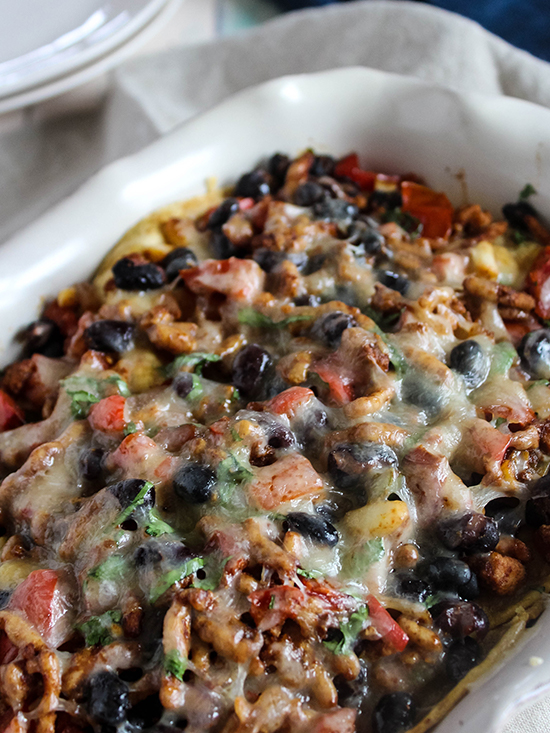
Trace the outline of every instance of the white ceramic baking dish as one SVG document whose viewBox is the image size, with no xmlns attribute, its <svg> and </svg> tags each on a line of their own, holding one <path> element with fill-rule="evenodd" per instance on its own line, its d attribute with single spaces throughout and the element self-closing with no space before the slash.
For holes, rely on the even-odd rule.
<svg viewBox="0 0 550 733">
<path fill-rule="evenodd" d="M 214 176 L 224 185 L 275 150 L 295 154 L 307 147 L 340 155 L 357 149 L 368 166 L 388 172 L 414 171 L 424 176 L 434 188 L 446 190 L 456 205 L 470 200 L 496 211 L 505 202 L 515 200 L 520 189 L 529 181 L 539 192 L 534 201 L 540 211 L 550 216 L 550 110 L 510 98 L 463 95 L 413 79 L 362 68 L 352 68 L 277 79 L 240 93 L 193 120 L 137 154 L 108 166 L 68 199 L 0 247 L 0 365 L 16 355 L 12 337 L 21 326 L 35 317 L 43 298 L 80 279 L 87 278 L 110 247 L 128 227 L 161 205 L 203 192 L 205 177 Z M 439 724 L 438 733 L 474 732 L 496 733 L 515 709 L 550 686 L 550 611 L 546 611 L 534 628 L 527 632 L 519 649 L 474 690 Z"/>
</svg>

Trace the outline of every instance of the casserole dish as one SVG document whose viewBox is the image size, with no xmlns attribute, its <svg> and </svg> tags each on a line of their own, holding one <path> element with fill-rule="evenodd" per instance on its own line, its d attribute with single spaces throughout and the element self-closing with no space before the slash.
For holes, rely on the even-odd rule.
<svg viewBox="0 0 550 733">
<path fill-rule="evenodd" d="M 111 166 L 64 204 L 6 245 L 2 253 L 1 311 L 6 328 L 4 358 L 9 358 L 11 337 L 19 325 L 31 319 L 40 296 L 54 293 L 64 285 L 86 277 L 115 239 L 128 225 L 159 205 L 200 192 L 204 172 L 216 174 L 222 184 L 232 179 L 239 171 L 254 164 L 267 150 L 282 149 L 295 153 L 307 146 L 340 154 L 352 149 L 360 150 L 373 168 L 401 172 L 412 169 L 426 177 L 434 187 L 447 190 L 458 205 L 464 197 L 491 209 L 499 202 L 513 199 L 526 180 L 543 192 L 548 184 L 545 139 L 548 113 L 531 105 L 504 100 L 467 99 L 425 84 L 366 70 L 355 69 L 279 80 L 242 94 L 131 159 Z M 543 635 L 546 617 L 526 637 L 520 652 L 497 677 L 468 697 L 440 726 L 440 730 L 455 730 L 459 724 L 482 725 L 496 730 L 511 700 L 520 700 L 544 684 L 548 677 Z M 539 209 L 548 210 L 548 198 L 540 195 Z M 480 694 L 492 704 L 474 702 Z M 536 656 L 538 666 L 530 668 L 529 661 Z"/>
</svg>

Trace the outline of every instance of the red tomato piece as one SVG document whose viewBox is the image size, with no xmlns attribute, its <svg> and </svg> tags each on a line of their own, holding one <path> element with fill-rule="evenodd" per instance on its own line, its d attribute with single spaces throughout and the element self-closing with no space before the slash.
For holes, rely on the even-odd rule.
<svg viewBox="0 0 550 733">
<path fill-rule="evenodd" d="M 216 292 L 237 300 L 252 301 L 263 289 L 265 274 L 254 260 L 249 260 L 232 257 L 224 260 L 206 260 L 196 267 L 180 271 L 180 275 L 190 290 L 196 294 L 205 295 Z"/>
<path fill-rule="evenodd" d="M 113 395 L 103 399 L 91 408 L 89 416 L 89 422 L 93 429 L 110 434 L 119 433 L 123 431 L 127 423 L 124 417 L 125 399 L 122 395 Z"/>
<path fill-rule="evenodd" d="M 9 430 L 16 428 L 24 422 L 23 413 L 12 398 L 2 390 L 0 390 L 0 433 Z"/>
<path fill-rule="evenodd" d="M 346 177 L 352 180 L 360 186 L 363 191 L 372 191 L 375 185 L 377 174 L 371 171 L 365 171 L 360 167 L 357 154 L 353 153 L 340 160 L 335 167 L 335 175 L 338 177 Z"/>
<path fill-rule="evenodd" d="M 403 631 L 397 622 L 393 619 L 389 613 L 374 596 L 370 596 L 366 599 L 369 610 L 369 616 L 375 629 L 381 634 L 385 641 L 391 644 L 396 651 L 400 652 L 404 650 L 408 643 L 409 639 L 408 635 Z"/>
<path fill-rule="evenodd" d="M 63 640 L 65 632 L 63 620 L 67 613 L 69 608 L 60 585 L 59 575 L 56 571 L 47 569 L 32 571 L 27 578 L 17 586 L 10 600 L 9 608 L 21 611 L 48 645 L 55 647 Z"/>
<path fill-rule="evenodd" d="M 239 199 L 238 203 L 240 211 L 245 211 L 250 209 L 254 206 L 256 202 L 253 198 L 247 197 L 248 198 L 243 198 Z"/>
<path fill-rule="evenodd" d="M 444 193 L 438 193 L 427 187 L 414 182 L 404 181 L 401 186 L 402 202 L 402 211 L 410 214 L 419 220 L 423 225 L 422 235 L 429 238 L 437 238 L 450 236 L 454 210 L 452 204 Z"/>
<path fill-rule="evenodd" d="M 535 311 L 539 317 L 546 319 L 550 318 L 550 246 L 546 246 L 537 258 L 528 278 L 529 284 L 529 290 L 536 300 L 536 304 Z"/>
<path fill-rule="evenodd" d="M 310 371 L 317 373 L 322 380 L 328 384 L 330 391 L 330 395 L 333 401 L 339 406 L 346 404 L 353 400 L 354 396 L 353 387 L 351 383 L 351 379 L 340 371 L 335 370 L 335 365 L 325 362 L 315 364 L 311 367 Z"/>
<path fill-rule="evenodd" d="M 314 395 L 313 391 L 308 388 L 300 387 L 292 387 L 277 395 L 266 403 L 267 407 L 273 412 L 277 414 L 285 414 L 290 418 L 294 417 L 298 409 L 308 401 Z"/>
</svg>

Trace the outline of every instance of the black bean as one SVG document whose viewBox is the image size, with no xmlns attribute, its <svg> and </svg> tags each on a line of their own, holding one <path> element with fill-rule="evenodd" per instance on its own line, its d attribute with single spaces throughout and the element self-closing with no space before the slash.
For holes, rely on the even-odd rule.
<svg viewBox="0 0 550 733">
<path fill-rule="evenodd" d="M 439 387 L 427 378 L 425 374 L 410 368 L 406 373 L 402 385 L 402 396 L 405 401 L 414 405 L 424 411 L 429 418 L 435 418 L 443 408 L 447 400 Z"/>
<path fill-rule="evenodd" d="M 343 199 L 334 199 L 326 196 L 324 199 L 315 203 L 313 207 L 313 212 L 316 218 L 322 219 L 326 221 L 332 221 L 349 223 L 358 216 L 359 210 L 357 206 Z"/>
<path fill-rule="evenodd" d="M 6 608 L 10 600 L 12 591 L 4 589 L 3 589 L 1 590 L 0 591 L 0 610 Z"/>
<path fill-rule="evenodd" d="M 341 311 L 333 311 L 324 315 L 317 319 L 311 330 L 311 335 L 322 342 L 330 348 L 336 348 L 340 342 L 343 332 L 348 328 L 357 326 L 357 322 L 352 316 Z"/>
<path fill-rule="evenodd" d="M 286 515 L 286 522 L 291 530 L 309 538 L 319 544 L 325 545 L 332 547 L 337 544 L 339 537 L 338 531 L 329 521 L 321 517 L 311 515 L 301 512 L 292 512 Z"/>
<path fill-rule="evenodd" d="M 173 479 L 173 487 L 176 494 L 179 498 L 190 504 L 201 504 L 205 503 L 211 499 L 216 480 L 216 474 L 207 466 L 195 463 L 191 463 L 184 466 L 177 471 Z"/>
<path fill-rule="evenodd" d="M 106 487 L 108 491 L 116 497 L 123 509 L 128 507 L 136 498 L 147 482 L 140 479 L 127 479 Z M 155 500 L 155 491 L 154 487 L 149 487 L 143 498 L 143 501 L 139 504 L 146 509 L 153 508 Z"/>
<path fill-rule="evenodd" d="M 130 706 L 128 685 L 112 672 L 102 671 L 93 675 L 88 681 L 86 688 L 86 707 L 89 714 L 96 722 L 115 725 L 123 721 Z"/>
<path fill-rule="evenodd" d="M 348 240 L 356 249 L 356 254 L 360 255 L 372 255 L 377 254 L 385 243 L 385 238 L 378 230 L 362 221 L 359 221 L 354 223 L 348 232 Z"/>
<path fill-rule="evenodd" d="M 398 578 L 397 587 L 398 594 L 417 602 L 423 602 L 427 597 L 433 593 L 433 589 L 429 583 L 419 578 L 415 577 L 411 574 L 407 574 Z"/>
<path fill-rule="evenodd" d="M 401 193 L 397 190 L 388 192 L 380 191 L 374 191 L 369 198 L 369 205 L 376 208 L 381 207 L 391 210 L 402 206 L 402 200 Z"/>
<path fill-rule="evenodd" d="M 405 692 L 394 692 L 382 696 L 375 708 L 373 714 L 373 727 L 374 733 L 400 733 L 411 727 L 415 717 L 416 711 L 415 705 L 411 695 Z"/>
<path fill-rule="evenodd" d="M 277 420 L 274 416 L 267 412 L 254 414 L 255 421 L 264 428 L 269 446 L 275 449 L 288 447 L 295 443 L 295 439 L 293 433 L 286 427 Z"/>
<path fill-rule="evenodd" d="M 290 164 L 290 158 L 286 155 L 279 153 L 275 153 L 269 160 L 267 164 L 267 168 L 277 188 L 283 185 L 288 168 Z"/>
<path fill-rule="evenodd" d="M 379 471 L 388 467 L 397 466 L 398 460 L 394 451 L 387 445 L 375 443 L 364 443 L 362 444 L 342 444 L 331 451 L 328 456 L 327 462 L 329 473 L 336 486 L 343 489 L 354 488 L 361 480 L 362 475 L 368 472 Z"/>
<path fill-rule="evenodd" d="M 143 291 L 160 288 L 165 283 L 165 274 L 161 267 L 152 263 L 136 264 L 129 258 L 125 257 L 118 261 L 112 268 L 115 283 L 118 288 L 129 291 Z"/>
<path fill-rule="evenodd" d="M 457 591 L 460 587 L 465 585 L 470 582 L 472 573 L 469 567 L 466 563 L 454 558 L 448 557 L 438 557 L 430 561 L 420 564 L 417 569 L 420 575 L 434 586 L 437 590 L 448 590 Z"/>
<path fill-rule="evenodd" d="M 400 294 L 405 295 L 409 287 L 410 282 L 409 282 L 408 278 L 395 272 L 388 270 L 380 272 L 378 276 L 379 281 L 385 286 L 400 293 Z"/>
<path fill-rule="evenodd" d="M 299 272 L 302 272 L 306 268 L 309 259 L 307 254 L 304 252 L 291 252 L 286 254 L 287 259 L 295 265 Z"/>
<path fill-rule="evenodd" d="M 198 262 L 196 255 L 192 250 L 186 247 L 177 247 L 168 254 L 159 264 L 164 268 L 167 280 L 170 282 L 174 280 L 179 274 L 180 270 L 188 269 L 196 266 Z"/>
<path fill-rule="evenodd" d="M 84 337 L 90 349 L 107 353 L 122 353 L 133 348 L 136 330 L 134 325 L 123 321 L 113 320 L 102 320 L 94 322 L 84 330 Z"/>
<path fill-rule="evenodd" d="M 526 201 L 517 201 L 519 202 L 506 204 L 502 208 L 502 212 L 505 218 L 513 228 L 525 231 L 529 229 L 528 228 L 525 220 L 526 216 L 532 216 L 538 219 L 538 212 L 533 206 Z"/>
<path fill-rule="evenodd" d="M 185 399 L 190 393 L 192 391 L 194 382 L 192 374 L 187 372 L 180 372 L 174 379 L 172 383 L 172 387 L 176 393 L 180 398 Z"/>
<path fill-rule="evenodd" d="M 159 563 L 162 559 L 162 554 L 158 546 L 151 542 L 145 544 L 138 547 L 134 553 L 134 561 L 138 567 L 148 567 Z"/>
<path fill-rule="evenodd" d="M 28 357 L 35 353 L 41 354 L 51 358 L 57 358 L 63 356 L 64 352 L 64 337 L 58 325 L 49 319 L 41 319 L 32 323 L 25 329 L 21 335 L 21 339 L 24 344 L 24 356 Z"/>
<path fill-rule="evenodd" d="M 472 572 L 470 580 L 465 584 L 459 587 L 457 590 L 458 595 L 463 599 L 468 601 L 477 599 L 480 593 L 479 586 L 476 574 Z"/>
<path fill-rule="evenodd" d="M 233 215 L 239 211 L 239 204 L 236 198 L 231 197 L 224 200 L 214 211 L 209 217 L 207 227 L 211 229 L 221 228 Z"/>
<path fill-rule="evenodd" d="M 450 353 L 449 362 L 451 369 L 459 373 L 463 376 L 465 382 L 469 388 L 475 388 L 481 385 L 485 380 L 489 371 L 489 365 L 488 360 L 479 343 L 474 340 L 467 340 L 462 342 L 453 348 Z"/>
<path fill-rule="evenodd" d="M 537 528 L 543 525 L 550 524 L 550 473 L 538 479 L 531 488 L 531 496 L 526 503 L 525 512 L 526 521 L 532 527 Z"/>
<path fill-rule="evenodd" d="M 310 275 L 320 270 L 323 266 L 327 258 L 327 254 L 323 252 L 319 252 L 309 256 L 304 271 L 304 275 Z"/>
<path fill-rule="evenodd" d="M 239 251 L 221 230 L 216 230 L 211 233 L 210 245 L 214 254 L 217 259 L 226 259 L 238 255 Z"/>
<path fill-rule="evenodd" d="M 238 181 L 234 191 L 235 196 L 255 199 L 260 198 L 270 193 L 270 188 L 267 175 L 265 171 L 260 169 L 244 174 Z"/>
<path fill-rule="evenodd" d="M 357 677 L 352 680 L 348 680 L 342 675 L 337 675 L 333 681 L 338 694 L 338 704 L 343 707 L 348 707 L 359 708 L 363 699 L 368 691 L 368 673 L 367 666 L 364 660 L 360 660 L 360 671 Z"/>
<path fill-rule="evenodd" d="M 303 207 L 308 207 L 323 200 L 327 194 L 326 190 L 320 185 L 311 181 L 307 181 L 307 182 L 300 184 L 295 191 L 293 197 L 293 201 L 295 205 Z"/>
<path fill-rule="evenodd" d="M 470 637 L 466 637 L 453 643 L 447 650 L 445 657 L 445 662 L 447 675 L 452 682 L 458 682 L 474 667 L 481 661 L 482 655 L 480 647 L 476 641 Z"/>
<path fill-rule="evenodd" d="M 550 329 L 546 328 L 533 331 L 524 336 L 518 348 L 518 352 L 522 360 L 522 364 L 532 376 L 541 379 L 550 379 Z"/>
<path fill-rule="evenodd" d="M 259 393 L 267 371 L 272 363 L 271 355 L 264 349 L 256 344 L 248 344 L 239 351 L 234 360 L 232 370 L 232 382 L 236 388 L 246 396 L 255 396 Z"/>
<path fill-rule="evenodd" d="M 455 516 L 442 522 L 438 528 L 438 535 L 443 544 L 449 549 L 456 550 L 466 553 L 475 553 L 486 552 L 494 550 L 499 540 L 499 532 L 498 525 L 494 519 L 479 513 L 469 512 L 460 516 Z"/>
<path fill-rule="evenodd" d="M 294 304 L 298 306 L 311 306 L 315 307 L 319 305 L 321 301 L 319 297 L 314 295 L 308 294 L 297 296 L 294 300 Z"/>
<path fill-rule="evenodd" d="M 316 177 L 329 176 L 333 175 L 336 162 L 332 156 L 328 155 L 316 155 L 309 171 L 309 174 Z"/>
<path fill-rule="evenodd" d="M 83 478 L 89 481 L 95 481 L 101 478 L 104 473 L 104 462 L 105 452 L 99 448 L 86 449 L 80 454 L 79 461 L 79 469 Z"/>
<path fill-rule="evenodd" d="M 151 729 L 155 724 L 159 722 L 164 712 L 164 708 L 161 703 L 158 694 L 153 694 L 141 700 L 132 707 L 128 713 L 128 721 L 130 725 L 139 730 Z"/>
<path fill-rule="evenodd" d="M 456 600 L 450 600 L 441 602 L 431 608 L 430 611 L 435 623 L 443 632 L 448 634 L 455 638 L 463 638 L 471 635 L 477 633 L 479 638 L 483 638 L 489 630 L 489 620 L 486 613 L 480 606 L 475 603 Z"/>
<path fill-rule="evenodd" d="M 286 253 L 282 251 L 277 251 L 264 248 L 260 248 L 254 251 L 253 258 L 266 273 L 272 273 L 286 258 Z"/>
</svg>

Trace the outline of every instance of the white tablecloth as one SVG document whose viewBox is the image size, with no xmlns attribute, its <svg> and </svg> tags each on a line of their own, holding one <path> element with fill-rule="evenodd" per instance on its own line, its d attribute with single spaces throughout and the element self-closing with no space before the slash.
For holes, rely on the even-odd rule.
<svg viewBox="0 0 550 733">
<path fill-rule="evenodd" d="M 307 72 L 352 65 L 363 65 L 420 77 L 460 90 L 514 96 L 550 107 L 550 65 L 510 46 L 467 19 L 426 5 L 396 0 L 369 0 L 285 15 L 248 32 L 212 41 L 216 33 L 216 0 L 182 0 L 181 10 L 148 49 L 149 53 L 124 64 L 114 73 L 102 104 L 83 104 L 73 95 L 62 102 L 71 113 L 60 114 L 59 102 L 0 119 L 0 242 L 68 193 L 105 163 L 133 152 L 232 93 L 250 85 L 288 73 Z M 542 733 L 550 730 L 550 696 L 518 715 L 506 729 L 506 733 Z M 258 21 L 274 13 L 268 0 L 225 0 L 226 17 L 233 25 L 257 13 Z"/>
</svg>

